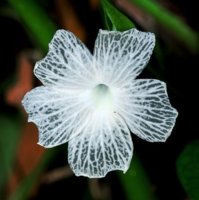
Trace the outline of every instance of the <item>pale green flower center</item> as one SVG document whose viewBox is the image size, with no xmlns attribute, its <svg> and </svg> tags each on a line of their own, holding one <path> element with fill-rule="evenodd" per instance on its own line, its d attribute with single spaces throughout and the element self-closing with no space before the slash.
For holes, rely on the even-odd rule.
<svg viewBox="0 0 199 200">
<path fill-rule="evenodd" d="M 103 84 L 99 84 L 93 88 L 92 93 L 92 99 L 95 106 L 96 110 L 105 113 L 109 113 L 113 111 L 113 100 L 110 88 L 107 85 Z"/>
</svg>

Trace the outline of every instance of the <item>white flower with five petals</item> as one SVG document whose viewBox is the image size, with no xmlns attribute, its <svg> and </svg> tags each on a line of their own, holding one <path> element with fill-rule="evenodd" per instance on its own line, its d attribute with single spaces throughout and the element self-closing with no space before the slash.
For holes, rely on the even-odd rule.
<svg viewBox="0 0 199 200">
<path fill-rule="evenodd" d="M 170 104 L 166 90 L 166 84 L 158 80 L 150 79 L 134 79 L 139 75 L 146 65 L 150 58 L 155 44 L 155 39 L 154 34 L 139 31 L 135 29 L 122 32 L 114 31 L 100 31 L 96 40 L 93 56 L 79 39 L 69 32 L 64 30 L 58 30 L 49 45 L 49 51 L 46 57 L 37 63 L 34 70 L 35 75 L 44 85 L 32 90 L 26 94 L 22 102 L 25 109 L 29 115 L 29 121 L 35 123 L 39 130 L 39 144 L 47 148 L 52 147 L 68 142 L 68 161 L 72 169 L 77 176 L 81 175 L 89 177 L 104 177 L 109 171 L 116 170 L 123 170 L 125 173 L 129 167 L 133 151 L 133 145 L 129 131 L 150 142 L 164 142 L 171 133 L 177 116 L 177 112 Z"/>
</svg>

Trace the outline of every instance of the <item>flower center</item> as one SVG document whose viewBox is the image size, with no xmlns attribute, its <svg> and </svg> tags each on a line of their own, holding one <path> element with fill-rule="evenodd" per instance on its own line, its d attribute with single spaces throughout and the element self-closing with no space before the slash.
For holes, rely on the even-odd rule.
<svg viewBox="0 0 199 200">
<path fill-rule="evenodd" d="M 104 113 L 108 113 L 113 111 L 113 102 L 112 95 L 110 89 L 107 85 L 103 84 L 99 84 L 93 88 L 92 93 L 92 99 L 96 109 L 98 109 L 96 110 Z"/>
</svg>

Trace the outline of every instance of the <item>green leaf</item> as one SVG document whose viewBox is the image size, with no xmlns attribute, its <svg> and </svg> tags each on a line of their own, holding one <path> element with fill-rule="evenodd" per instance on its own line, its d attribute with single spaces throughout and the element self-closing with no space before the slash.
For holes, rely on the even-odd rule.
<svg viewBox="0 0 199 200">
<path fill-rule="evenodd" d="M 134 155 L 132 161 L 132 163 L 129 169 L 125 174 L 119 173 L 119 176 L 123 186 L 126 193 L 127 197 L 128 200 L 155 200 L 156 198 L 153 192 L 152 191 L 152 187 L 147 175 L 142 165 L 137 157 L 137 156 Z"/>
<path fill-rule="evenodd" d="M 32 40 L 35 41 L 39 48 L 46 52 L 48 49 L 48 44 L 52 38 L 56 30 L 56 27 L 49 17 L 42 8 L 38 5 L 37 5 L 36 1 L 32 0 L 7 0 L 10 4 L 15 10 L 20 17 L 23 22 L 24 25 L 25 23 L 25 28 L 26 28 Z"/>
<path fill-rule="evenodd" d="M 192 200 L 198 200 L 199 198 L 199 140 L 197 140 L 186 146 L 186 147 L 181 154 L 178 160 L 177 161 L 177 170 L 179 178 L 181 181 L 181 182 L 189 196 Z"/>
<path fill-rule="evenodd" d="M 104 13 L 104 16 L 105 24 L 108 30 L 112 30 L 123 31 L 136 27 L 135 26 L 132 21 L 128 19 L 128 18 L 112 5 L 109 1 L 105 0 L 102 0 L 101 2 Z"/>
<path fill-rule="evenodd" d="M 199 38 L 197 34 L 184 22 L 183 22 L 181 18 L 174 14 L 169 11 L 153 0 L 128 0 L 150 15 L 158 22 L 159 22 L 161 26 L 165 28 L 168 32 L 172 33 L 175 37 L 190 49 L 190 50 L 198 52 L 199 46 Z"/>
<path fill-rule="evenodd" d="M 13 8 L 14 8 L 16 12 L 20 17 L 29 35 L 33 41 L 35 41 L 38 47 L 45 52 L 48 50 L 48 44 L 52 38 L 56 30 L 56 27 L 49 17 L 42 8 L 38 5 L 36 1 L 32 0 L 8 0 L 8 1 Z M 33 187 L 36 183 L 38 179 L 41 174 L 45 169 L 56 154 L 58 150 L 53 150 L 55 149 L 51 150 L 48 150 L 43 156 L 40 163 L 38 164 L 30 175 L 25 178 L 17 188 L 15 192 L 11 195 L 10 199 L 13 200 L 21 200 L 28 199 L 28 197 Z M 16 142 L 15 137 L 10 141 Z M 5 141 L 3 140 L 0 139 L 0 141 Z"/>
<path fill-rule="evenodd" d="M 14 117 L 10 118 L 10 117 L 3 115 L 5 116 L 0 116 L 0 125 L 1 129 L 0 134 L 0 198 L 1 200 L 1 196 L 2 190 L 7 182 L 9 176 L 13 168 L 13 165 L 15 157 L 17 145 L 19 141 L 20 137 L 20 132 L 21 134 L 20 127 L 21 123 L 20 118 Z"/>
<path fill-rule="evenodd" d="M 44 155 L 41 160 L 39 164 L 34 168 L 33 172 L 22 181 L 20 185 L 19 184 L 16 190 L 11 196 L 9 199 L 10 200 L 21 200 L 28 199 L 29 195 L 32 190 L 33 186 L 35 186 L 36 183 L 38 183 L 38 180 L 43 171 L 46 169 L 49 163 L 52 159 L 58 152 L 58 150 L 53 149 L 49 149 Z"/>
</svg>

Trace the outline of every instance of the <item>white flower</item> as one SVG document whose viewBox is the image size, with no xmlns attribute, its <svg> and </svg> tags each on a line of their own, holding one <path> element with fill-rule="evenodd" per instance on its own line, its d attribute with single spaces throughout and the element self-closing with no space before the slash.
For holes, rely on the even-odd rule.
<svg viewBox="0 0 199 200">
<path fill-rule="evenodd" d="M 177 111 L 170 106 L 165 83 L 157 80 L 149 79 L 134 79 L 141 73 L 148 61 L 152 53 L 155 43 L 155 39 L 154 34 L 142 32 L 132 29 L 124 32 L 112 31 L 100 31 L 96 40 L 93 57 L 84 45 L 70 32 L 63 30 L 58 30 L 49 45 L 49 51 L 46 57 L 42 60 L 36 63 L 34 72 L 37 77 L 44 85 L 36 88 L 26 94 L 22 102 L 29 116 L 29 122 L 33 122 L 38 126 L 39 132 L 39 144 L 47 148 L 59 145 L 68 141 L 68 160 L 71 167 L 77 176 L 81 175 L 89 177 L 104 177 L 109 171 L 116 170 L 123 170 L 125 173 L 128 168 L 132 157 L 133 147 L 130 131 L 141 138 L 151 142 L 164 142 L 171 133 L 173 127 L 177 116 Z"/>
</svg>

